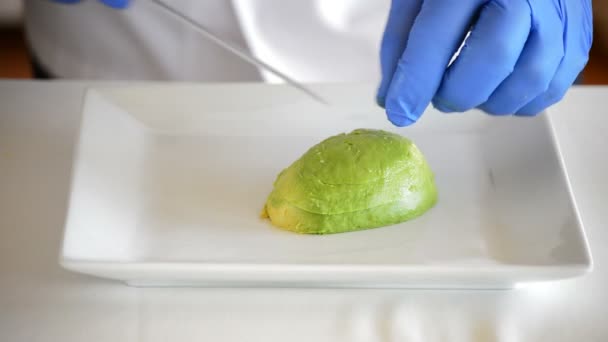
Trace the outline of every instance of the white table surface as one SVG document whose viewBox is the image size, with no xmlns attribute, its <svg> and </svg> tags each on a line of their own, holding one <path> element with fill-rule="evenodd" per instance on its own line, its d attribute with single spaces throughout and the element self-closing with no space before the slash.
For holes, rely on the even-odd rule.
<svg viewBox="0 0 608 342">
<path fill-rule="evenodd" d="M 72 152 L 80 119 L 80 105 L 86 82 L 58 82 L 52 83 L 0 81 L 0 341 L 316 341 L 608 341 L 608 209 L 608 88 L 574 88 L 552 113 L 557 134 L 594 257 L 594 271 L 585 277 L 553 283 L 546 283 L 511 291 L 283 289 L 130 288 L 122 284 L 71 273 L 60 268 L 57 262 L 66 211 Z"/>
</svg>

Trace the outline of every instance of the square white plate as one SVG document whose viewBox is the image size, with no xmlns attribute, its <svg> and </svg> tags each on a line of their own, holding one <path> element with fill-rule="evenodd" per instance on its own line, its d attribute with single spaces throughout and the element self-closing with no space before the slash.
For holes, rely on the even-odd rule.
<svg viewBox="0 0 608 342">
<path fill-rule="evenodd" d="M 332 100 L 331 108 L 312 103 L 290 87 L 264 84 L 154 85 L 90 89 L 86 95 L 80 136 L 74 161 L 72 191 L 60 264 L 71 270 L 124 281 L 139 286 L 255 286 L 509 288 L 519 283 L 575 277 L 591 270 L 591 258 L 548 117 L 525 118 L 491 117 L 478 112 L 447 115 L 428 110 L 418 124 L 408 128 L 392 127 L 371 100 L 373 87 L 365 85 L 319 85 L 316 89 Z M 422 149 L 435 173 L 440 196 L 437 206 L 418 219 L 389 227 L 351 233 L 321 236 L 300 235 L 278 229 L 258 216 L 277 174 L 323 138 L 360 127 L 385 129 L 407 135 Z"/>
</svg>

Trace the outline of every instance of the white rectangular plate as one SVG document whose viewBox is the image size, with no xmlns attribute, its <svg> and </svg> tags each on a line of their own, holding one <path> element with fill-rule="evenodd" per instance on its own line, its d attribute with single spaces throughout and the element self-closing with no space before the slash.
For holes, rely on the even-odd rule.
<svg viewBox="0 0 608 342">
<path fill-rule="evenodd" d="M 61 260 L 62 266 L 75 271 L 115 279 L 142 286 L 256 286 L 509 288 L 519 283 L 561 279 L 581 275 L 591 269 L 590 254 L 547 115 L 534 118 L 490 117 L 478 112 L 447 115 L 428 110 L 418 124 L 407 128 L 393 128 L 371 100 L 373 88 L 366 85 L 329 85 L 315 87 L 334 104 L 328 108 L 311 102 L 287 86 L 256 84 L 192 85 L 156 85 L 90 89 L 86 94 L 81 131 L 74 162 L 72 189 Z M 352 233 L 321 236 L 300 235 L 275 228 L 258 216 L 277 174 L 317 142 L 329 136 L 361 127 L 386 129 L 409 136 L 423 151 L 436 175 L 440 198 L 436 207 L 418 219 L 393 226 Z"/>
</svg>

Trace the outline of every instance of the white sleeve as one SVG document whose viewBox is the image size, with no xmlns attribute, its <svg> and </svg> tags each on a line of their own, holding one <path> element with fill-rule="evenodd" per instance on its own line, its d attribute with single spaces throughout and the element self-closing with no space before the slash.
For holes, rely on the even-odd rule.
<svg viewBox="0 0 608 342">
<path fill-rule="evenodd" d="M 26 0 L 24 8 L 27 40 L 38 60 L 55 76 L 63 78 L 92 79 L 213 81 L 255 81 L 261 78 L 257 69 L 208 41 L 198 33 L 164 12 L 157 6 L 146 0 L 133 0 L 129 8 L 125 10 L 114 10 L 96 1 L 88 0 L 72 5 L 60 4 L 47 0 Z M 223 0 L 193 0 L 187 1 L 165 0 L 170 5 L 204 24 L 219 35 L 244 49 L 247 47 L 230 2 Z"/>
<path fill-rule="evenodd" d="M 249 46 L 255 55 L 298 81 L 313 82 L 378 81 L 380 77 L 379 54 L 379 44 L 390 5 L 390 0 L 316 0 L 296 1 L 274 0 L 232 0 L 233 4 Z M 272 82 L 280 81 L 271 75 L 263 73 L 265 79 Z"/>
</svg>

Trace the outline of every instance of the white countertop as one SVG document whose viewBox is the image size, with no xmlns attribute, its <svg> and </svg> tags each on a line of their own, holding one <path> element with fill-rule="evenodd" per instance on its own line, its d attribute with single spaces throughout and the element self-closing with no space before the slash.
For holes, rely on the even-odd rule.
<svg viewBox="0 0 608 342">
<path fill-rule="evenodd" d="M 122 284 L 71 273 L 60 268 L 57 261 L 66 211 L 72 154 L 80 117 L 81 101 L 86 82 L 57 82 L 53 83 L 0 81 L 0 341 L 237 341 L 250 340 L 279 341 L 583 341 L 605 341 L 608 337 L 608 240 L 606 203 L 608 199 L 608 88 L 575 88 L 551 113 L 594 259 L 594 272 L 583 277 L 560 282 L 540 284 L 512 291 L 366 290 L 315 289 L 264 289 L 130 288 Z"/>
</svg>

